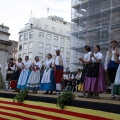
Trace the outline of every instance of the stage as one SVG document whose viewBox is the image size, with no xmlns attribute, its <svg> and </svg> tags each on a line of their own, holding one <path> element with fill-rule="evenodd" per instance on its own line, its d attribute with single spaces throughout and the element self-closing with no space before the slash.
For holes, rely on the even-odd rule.
<svg viewBox="0 0 120 120">
<path fill-rule="evenodd" d="M 56 105 L 57 102 L 56 99 L 58 96 L 59 95 L 43 95 L 44 91 L 39 91 L 38 94 L 29 94 L 24 102 L 25 103 L 19 103 L 13 102 L 13 100 L 14 96 L 18 93 L 13 92 L 9 92 L 1 90 L 0 93 L 0 120 L 8 119 L 15 120 L 19 119 L 30 120 L 50 120 L 48 119 L 55 120 L 87 120 L 85 119 L 94 120 L 119 120 L 120 118 L 120 101 L 114 100 L 109 100 L 109 97 L 112 95 L 104 93 L 100 94 L 100 99 L 93 99 L 89 98 L 77 97 L 79 93 L 78 92 L 74 92 L 76 96 L 76 98 L 74 101 L 70 101 L 65 107 L 66 108 L 62 110 L 58 107 Z"/>
</svg>

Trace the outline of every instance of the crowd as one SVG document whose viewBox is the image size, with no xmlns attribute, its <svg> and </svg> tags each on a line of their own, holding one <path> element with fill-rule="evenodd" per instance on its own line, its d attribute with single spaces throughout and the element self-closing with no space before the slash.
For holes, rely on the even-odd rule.
<svg viewBox="0 0 120 120">
<path fill-rule="evenodd" d="M 58 47 L 56 50 L 56 55 L 55 59 L 53 59 L 51 54 L 49 53 L 46 60 L 44 64 L 44 69 L 41 62 L 38 56 L 35 57 L 35 61 L 33 63 L 30 61 L 28 56 L 25 57 L 25 62 L 22 62 L 22 58 L 18 58 L 18 62 L 16 64 L 13 59 L 13 58 L 10 59 L 6 69 L 7 70 L 6 81 L 8 81 L 8 85 L 10 90 L 12 89 L 18 92 L 27 88 L 28 89 L 33 91 L 31 92 L 37 94 L 37 90 L 43 90 L 47 91 L 43 94 L 53 94 L 53 90 L 54 91 L 56 91 L 54 94 L 60 94 L 61 92 L 66 90 L 71 91 L 79 91 L 83 94 L 78 95 L 88 98 L 99 98 L 99 93 L 104 92 L 106 92 L 107 84 L 107 82 L 105 78 L 105 74 L 108 74 L 110 81 L 111 91 L 112 95 L 109 99 L 120 99 L 120 50 L 117 46 L 117 43 L 118 44 L 116 40 L 112 40 L 110 44 L 111 44 L 111 48 L 107 52 L 105 62 L 103 65 L 102 58 L 103 60 L 103 55 L 100 51 L 100 47 L 99 45 L 95 45 L 92 49 L 91 51 L 91 47 L 87 44 L 84 48 L 84 53 L 85 51 L 84 57 L 80 57 L 79 60 L 83 65 L 83 70 L 77 69 L 79 70 L 75 73 L 71 73 L 70 71 L 63 71 L 66 69 L 66 65 L 64 57 L 60 54 L 60 50 Z M 0 72 L 0 87 L 2 87 L 2 76 Z"/>
</svg>

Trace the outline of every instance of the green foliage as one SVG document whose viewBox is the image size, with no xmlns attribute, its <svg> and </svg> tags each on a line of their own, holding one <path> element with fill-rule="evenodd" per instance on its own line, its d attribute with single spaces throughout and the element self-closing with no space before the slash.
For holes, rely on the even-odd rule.
<svg viewBox="0 0 120 120">
<path fill-rule="evenodd" d="M 58 105 L 61 109 L 65 109 L 64 108 L 65 103 L 67 103 L 71 100 L 74 100 L 75 99 L 75 95 L 71 92 L 70 91 L 66 91 L 62 93 L 57 99 L 57 107 Z"/>
<path fill-rule="evenodd" d="M 16 101 L 20 103 L 21 102 L 22 103 L 27 95 L 28 95 L 28 90 L 26 89 L 24 90 L 23 90 L 16 95 L 13 100 L 14 103 Z"/>
</svg>

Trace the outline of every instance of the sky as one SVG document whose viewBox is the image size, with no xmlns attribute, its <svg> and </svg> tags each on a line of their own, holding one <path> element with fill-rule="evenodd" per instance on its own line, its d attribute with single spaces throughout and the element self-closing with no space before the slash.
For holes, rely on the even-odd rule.
<svg viewBox="0 0 120 120">
<path fill-rule="evenodd" d="M 23 28 L 25 24 L 29 22 L 29 18 L 30 18 L 32 12 L 32 17 L 40 18 L 43 17 L 47 18 L 47 10 L 49 7 L 49 11 L 48 16 L 51 15 L 55 15 L 64 18 L 64 20 L 70 22 L 71 20 L 71 0 L 0 0 L 0 24 L 2 24 L 9 27 L 9 33 L 11 34 L 9 38 L 11 40 L 19 41 L 18 40 L 18 32 L 19 32 L 21 28 Z"/>
</svg>

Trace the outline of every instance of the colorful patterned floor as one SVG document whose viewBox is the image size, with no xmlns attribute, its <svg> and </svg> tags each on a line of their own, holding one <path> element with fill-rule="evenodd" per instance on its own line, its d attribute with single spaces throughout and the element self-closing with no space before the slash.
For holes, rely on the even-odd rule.
<svg viewBox="0 0 120 120">
<path fill-rule="evenodd" d="M 55 105 L 57 104 L 43 102 L 33 101 L 31 101 L 25 100 L 24 103 L 17 103 L 13 102 L 13 99 L 8 98 L 4 98 L 0 97 L 0 120 L 120 120 L 120 114 L 116 113 L 102 111 L 98 109 L 99 110 L 89 109 L 89 105 L 88 108 L 83 108 L 71 106 L 65 106 L 65 108 L 66 109 L 62 110 Z M 112 109 L 111 106 L 109 106 L 110 108 L 108 109 Z"/>
</svg>

